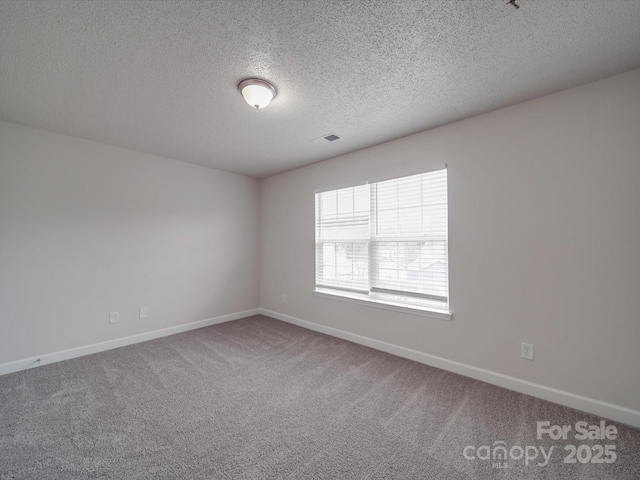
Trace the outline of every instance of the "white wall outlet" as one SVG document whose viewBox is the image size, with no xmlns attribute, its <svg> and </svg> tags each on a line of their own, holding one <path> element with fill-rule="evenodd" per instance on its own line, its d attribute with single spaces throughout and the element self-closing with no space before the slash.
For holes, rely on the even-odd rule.
<svg viewBox="0 0 640 480">
<path fill-rule="evenodd" d="M 141 307 L 139 310 L 139 318 L 142 319 L 148 318 L 148 307 Z"/>
<path fill-rule="evenodd" d="M 521 357 L 525 359 L 532 360 L 534 360 L 534 346 L 533 344 L 521 343 Z"/>
<path fill-rule="evenodd" d="M 109 323 L 111 324 L 118 323 L 119 321 L 119 312 L 110 312 L 109 317 Z"/>
<path fill-rule="evenodd" d="M 282 294 L 282 302 L 285 303 L 287 302 L 287 298 L 286 294 Z"/>
</svg>

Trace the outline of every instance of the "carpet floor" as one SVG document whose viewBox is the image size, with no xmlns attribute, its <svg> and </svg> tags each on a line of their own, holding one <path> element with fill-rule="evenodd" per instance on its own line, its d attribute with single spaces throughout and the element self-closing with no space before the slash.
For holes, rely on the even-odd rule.
<svg viewBox="0 0 640 480">
<path fill-rule="evenodd" d="M 640 479 L 640 430 L 606 421 L 618 429 L 614 440 L 575 440 L 575 422 L 599 425 L 600 418 L 259 315 L 248 318 L 36 368 L 0 377 L 0 479 L 423 479 Z M 536 439 L 536 421 L 573 426 L 566 440 Z"/>
</svg>

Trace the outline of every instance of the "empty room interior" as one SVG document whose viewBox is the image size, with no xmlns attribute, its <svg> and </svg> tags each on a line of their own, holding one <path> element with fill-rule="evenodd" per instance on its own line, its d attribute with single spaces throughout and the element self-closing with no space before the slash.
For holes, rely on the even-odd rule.
<svg viewBox="0 0 640 480">
<path fill-rule="evenodd" d="M 0 479 L 616 479 L 640 479 L 640 0 L 464 0 L 193 0 L 0 0 Z"/>
</svg>

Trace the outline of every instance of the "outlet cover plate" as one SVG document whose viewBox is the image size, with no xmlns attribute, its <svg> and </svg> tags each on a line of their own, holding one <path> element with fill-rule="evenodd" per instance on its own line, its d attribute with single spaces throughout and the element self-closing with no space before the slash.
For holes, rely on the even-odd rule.
<svg viewBox="0 0 640 480">
<path fill-rule="evenodd" d="M 534 360 L 534 346 L 533 344 L 521 343 L 521 357 L 525 359 L 532 360 Z"/>
</svg>

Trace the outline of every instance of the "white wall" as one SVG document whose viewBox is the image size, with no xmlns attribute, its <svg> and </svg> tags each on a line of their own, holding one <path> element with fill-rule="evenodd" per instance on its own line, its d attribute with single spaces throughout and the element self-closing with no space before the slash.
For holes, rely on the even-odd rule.
<svg viewBox="0 0 640 480">
<path fill-rule="evenodd" d="M 258 182 L 254 179 L 0 121 L 0 364 L 256 308 L 258 304 L 257 258 L 258 250 Z M 120 311 L 120 324 L 108 325 L 108 312 Z M 138 307 L 150 307 L 150 318 L 138 320 Z"/>
<path fill-rule="evenodd" d="M 627 408 L 640 409 L 640 72 L 635 71 L 496 111 L 269 178 L 261 181 L 261 307 L 323 326 L 338 329 Z M 314 283 L 314 189 L 395 174 L 400 176 L 445 163 L 449 166 L 450 264 L 450 295 L 453 320 L 448 322 L 312 296 Z M 521 341 L 535 344 L 535 362 L 519 359 Z M 288 303 L 281 303 L 281 294 L 287 294 Z"/>
<path fill-rule="evenodd" d="M 283 174 L 259 182 L 249 178 L 0 121 L 0 364 L 261 307 L 315 323 L 599 400 L 640 411 L 640 134 L 640 69 L 628 73 L 391 142 Z M 314 268 L 313 190 L 368 179 L 409 174 L 446 162 L 449 166 L 450 224 L 451 323 L 313 296 Z M 519 359 L 520 341 L 536 344 L 536 362 Z M 109 311 L 120 311 L 120 324 L 108 325 Z M 137 319 L 138 307 L 150 307 L 150 319 Z"/>
</svg>

